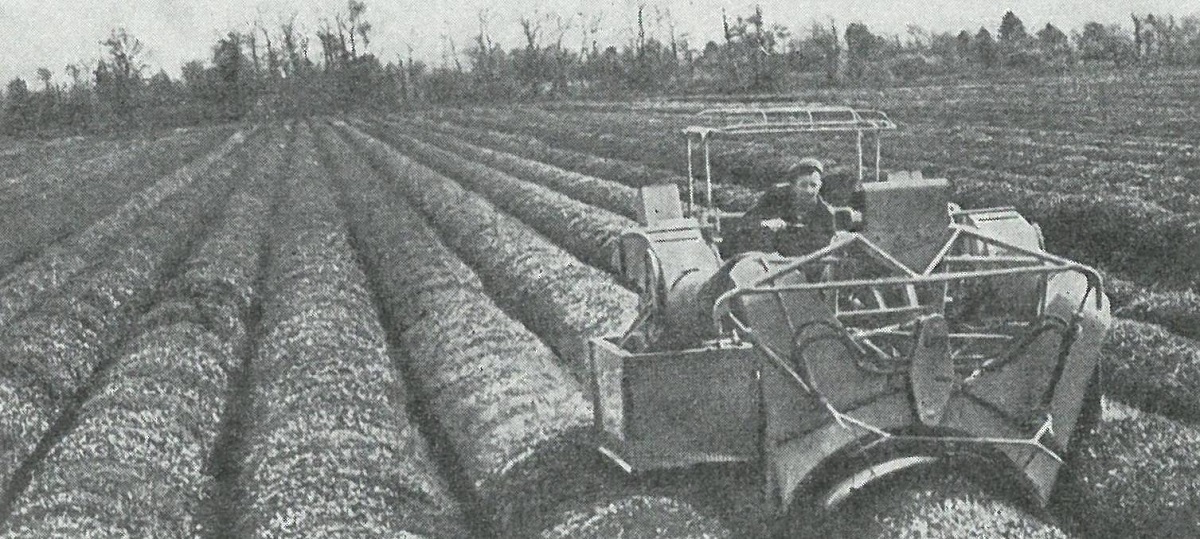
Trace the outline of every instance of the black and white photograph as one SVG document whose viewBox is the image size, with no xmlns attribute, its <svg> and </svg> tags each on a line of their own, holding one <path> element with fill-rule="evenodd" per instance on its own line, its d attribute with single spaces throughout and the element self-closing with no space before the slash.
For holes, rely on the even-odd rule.
<svg viewBox="0 0 1200 539">
<path fill-rule="evenodd" d="M 725 539 L 1200 538 L 1200 4 L 1175 0 L 924 1 L 396 0 L 0 0 L 0 539 L 103 538 Z"/>
</svg>

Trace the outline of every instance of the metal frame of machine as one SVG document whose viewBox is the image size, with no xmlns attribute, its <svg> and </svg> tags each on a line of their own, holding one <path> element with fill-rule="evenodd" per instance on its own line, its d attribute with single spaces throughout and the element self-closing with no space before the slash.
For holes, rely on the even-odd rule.
<svg viewBox="0 0 1200 539">
<path fill-rule="evenodd" d="M 794 259 L 767 253 L 746 253 L 724 261 L 715 249 L 710 231 L 711 179 L 708 144 L 714 133 L 734 135 L 857 131 L 860 153 L 863 135 L 896 128 L 883 113 L 832 107 L 725 110 L 700 113 L 733 120 L 725 126 L 687 128 L 689 165 L 695 136 L 705 145 L 707 205 L 697 206 L 691 184 L 684 209 L 675 185 L 641 188 L 641 226 L 622 235 L 618 251 L 620 272 L 640 294 L 640 316 L 624 334 L 590 341 L 590 358 L 598 450 L 629 472 L 724 462 L 759 462 L 770 505 L 786 511 L 801 490 L 815 488 L 832 505 L 867 481 L 905 467 L 928 463 L 950 452 L 976 452 L 1005 463 L 1038 503 L 1048 502 L 1077 423 L 1090 403 L 1100 344 L 1112 320 L 1099 273 L 1089 267 L 1042 251 L 1040 231 L 1009 207 L 962 211 L 949 202 L 949 182 L 916 178 L 865 184 L 864 230 L 838 233 L 828 246 Z"/>
<path fill-rule="evenodd" d="M 711 140 L 715 137 L 728 137 L 799 134 L 852 133 L 856 134 L 857 164 L 857 176 L 860 183 L 865 180 L 864 139 L 867 133 L 873 134 L 875 182 L 881 181 L 881 139 L 883 131 L 895 130 L 897 126 L 882 111 L 836 106 L 791 106 L 766 108 L 750 107 L 722 108 L 706 109 L 696 114 L 698 119 L 707 120 L 708 124 L 690 126 L 684 129 L 687 147 L 688 185 L 686 213 L 697 215 L 701 222 L 708 222 L 707 212 L 713 207 L 711 157 Z M 697 209 L 695 178 L 693 163 L 697 144 L 703 150 L 706 203 Z M 719 232 L 719 220 L 713 223 Z"/>
</svg>

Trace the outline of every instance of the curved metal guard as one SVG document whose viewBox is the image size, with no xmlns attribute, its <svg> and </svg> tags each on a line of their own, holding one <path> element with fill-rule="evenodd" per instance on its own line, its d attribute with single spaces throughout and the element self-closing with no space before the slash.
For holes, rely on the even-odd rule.
<svg viewBox="0 0 1200 539">
<path fill-rule="evenodd" d="M 714 312 L 728 314 L 721 319 L 754 344 L 768 368 L 762 373 L 768 422 L 766 443 L 773 477 L 787 503 L 793 489 L 831 454 L 854 443 L 868 447 L 905 441 L 958 446 L 986 445 L 1007 456 L 1040 500 L 1047 500 L 1073 427 L 1110 318 L 1099 275 L 1087 266 L 1004 241 L 967 226 L 951 225 L 949 238 L 927 267 L 916 270 L 904 265 L 859 234 L 846 234 L 821 251 L 792 260 L 766 256 L 744 262 L 737 286 L 716 301 Z M 965 300 L 954 296 L 957 283 L 995 280 L 1022 275 L 1042 277 L 1049 283 L 1037 309 L 1026 313 L 1030 318 L 997 322 L 997 327 L 977 326 L 989 317 L 965 319 L 962 309 L 949 316 L 946 304 Z M 871 310 L 842 310 L 836 299 L 846 292 L 863 289 L 895 290 L 908 310 L 887 305 Z M 841 279 L 811 281 L 811 267 L 843 263 L 855 257 L 868 260 L 892 273 L 870 278 L 835 275 Z M 809 336 L 798 356 L 793 337 L 815 322 L 838 330 L 838 336 L 862 346 L 813 346 Z M 1000 268 L 958 253 L 981 244 L 992 246 L 1014 263 Z M 864 354 L 885 362 L 891 369 L 867 369 Z M 1063 320 L 1054 331 L 1043 331 L 1041 320 Z M 962 269 L 978 262 L 984 269 Z M 928 434 L 911 433 L 918 426 Z"/>
</svg>

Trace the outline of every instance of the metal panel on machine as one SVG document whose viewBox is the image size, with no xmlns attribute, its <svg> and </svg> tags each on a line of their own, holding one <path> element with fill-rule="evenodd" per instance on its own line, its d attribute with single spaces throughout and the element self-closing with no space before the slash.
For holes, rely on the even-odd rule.
<svg viewBox="0 0 1200 539">
<path fill-rule="evenodd" d="M 949 235 L 947 227 L 950 221 L 948 210 L 949 196 L 949 182 L 945 179 L 914 179 L 905 181 L 872 182 L 863 185 L 865 201 L 864 221 L 865 229 L 864 236 L 907 266 L 919 272 L 932 260 Z"/>
<path fill-rule="evenodd" d="M 592 344 L 593 366 L 595 370 L 595 413 L 598 429 L 603 432 L 602 446 L 613 452 L 634 469 L 648 469 L 678 467 L 707 462 L 747 461 L 757 457 L 759 416 L 757 365 L 751 346 L 741 345 L 655 353 L 631 353 L 606 340 L 593 340 Z"/>
</svg>

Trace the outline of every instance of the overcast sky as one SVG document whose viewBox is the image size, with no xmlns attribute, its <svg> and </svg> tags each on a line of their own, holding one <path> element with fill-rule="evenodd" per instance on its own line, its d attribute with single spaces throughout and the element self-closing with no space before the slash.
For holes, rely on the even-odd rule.
<svg viewBox="0 0 1200 539">
<path fill-rule="evenodd" d="M 154 72 L 162 68 L 175 77 L 182 62 L 197 58 L 207 59 L 218 36 L 234 28 L 246 28 L 256 19 L 273 26 L 294 14 L 303 30 L 311 34 L 323 19 L 345 8 L 345 0 L 201 0 L 190 2 L 179 0 L 0 0 L 0 82 L 19 76 L 32 80 L 37 66 L 49 67 L 59 81 L 65 79 L 62 68 L 68 63 L 97 59 L 103 54 L 99 44 L 114 27 L 123 26 L 148 47 L 144 59 Z M 639 2 L 647 6 L 649 32 L 666 37 L 665 23 L 655 28 L 653 12 L 669 13 L 679 33 L 689 35 L 695 47 L 720 36 L 722 7 L 733 17 L 750 14 L 756 2 L 733 0 L 696 0 L 671 2 L 663 0 L 514 0 L 500 4 L 478 0 L 367 0 L 366 18 L 375 27 L 370 50 L 386 61 L 413 48 L 415 56 L 438 64 L 449 36 L 461 51 L 479 30 L 479 11 L 488 9 L 491 32 L 505 48 L 522 44 L 517 19 L 523 15 L 558 13 L 573 23 L 566 33 L 565 42 L 574 46 L 581 42 L 581 20 L 600 17 L 601 42 L 630 39 Z M 760 0 L 767 22 L 782 24 L 793 30 L 807 30 L 813 21 L 863 22 L 878 33 L 903 34 L 909 23 L 937 31 L 988 28 L 994 32 L 1006 8 L 1014 11 L 1032 32 L 1050 22 L 1069 32 L 1092 20 L 1131 26 L 1130 12 L 1184 15 L 1200 13 L 1200 3 L 1183 0 L 1012 0 L 1004 4 L 983 0 L 931 0 L 892 2 L 881 0 Z M 545 30 L 557 34 L 553 23 L 544 23 Z M 314 38 L 311 53 L 320 55 Z"/>
</svg>

